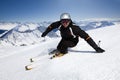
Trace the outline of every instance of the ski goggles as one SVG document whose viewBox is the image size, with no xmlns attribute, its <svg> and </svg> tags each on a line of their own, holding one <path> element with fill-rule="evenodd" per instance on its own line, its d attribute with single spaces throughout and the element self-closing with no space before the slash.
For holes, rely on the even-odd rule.
<svg viewBox="0 0 120 80">
<path fill-rule="evenodd" d="M 62 18 L 61 23 L 67 23 L 71 21 L 70 19 L 63 19 Z"/>
</svg>

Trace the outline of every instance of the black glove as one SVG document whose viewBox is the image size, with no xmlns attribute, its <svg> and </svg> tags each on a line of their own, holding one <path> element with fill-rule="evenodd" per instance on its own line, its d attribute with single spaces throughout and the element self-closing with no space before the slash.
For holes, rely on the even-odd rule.
<svg viewBox="0 0 120 80">
<path fill-rule="evenodd" d="M 104 50 L 99 47 L 98 46 L 95 50 L 97 51 L 95 52 L 102 53 L 106 51 Z"/>
<path fill-rule="evenodd" d="M 41 37 L 45 37 L 46 35 L 45 31 L 41 36 Z"/>
</svg>

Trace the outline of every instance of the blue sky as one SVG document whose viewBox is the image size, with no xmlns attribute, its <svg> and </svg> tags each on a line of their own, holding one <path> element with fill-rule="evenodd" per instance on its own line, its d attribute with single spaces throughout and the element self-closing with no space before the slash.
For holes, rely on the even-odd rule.
<svg viewBox="0 0 120 80">
<path fill-rule="evenodd" d="M 61 13 L 66 12 L 70 13 L 73 20 L 77 20 L 93 18 L 120 18 L 120 0 L 0 0 L 0 21 L 9 21 L 30 22 L 28 21 L 33 22 L 50 21 L 59 20 L 59 17 Z"/>
</svg>

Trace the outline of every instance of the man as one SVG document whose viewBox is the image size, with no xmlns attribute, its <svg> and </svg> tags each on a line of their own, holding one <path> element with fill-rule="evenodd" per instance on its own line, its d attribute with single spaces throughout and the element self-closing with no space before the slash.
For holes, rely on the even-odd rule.
<svg viewBox="0 0 120 80">
<path fill-rule="evenodd" d="M 79 40 L 79 37 L 83 38 L 91 47 L 95 49 L 97 53 L 101 53 L 106 51 L 97 46 L 95 42 L 93 40 L 85 31 L 81 30 L 79 26 L 77 26 L 73 23 L 69 14 L 67 13 L 63 13 L 62 15 L 61 13 L 60 20 L 60 21 L 53 22 L 52 24 L 48 26 L 48 27 L 45 31 L 41 36 L 44 37 L 52 30 L 56 28 L 57 28 L 61 31 L 60 32 L 62 38 L 57 47 L 57 52 L 58 52 L 57 56 L 61 56 L 67 53 L 69 51 L 67 50 L 69 47 L 73 47 L 76 46 Z"/>
</svg>

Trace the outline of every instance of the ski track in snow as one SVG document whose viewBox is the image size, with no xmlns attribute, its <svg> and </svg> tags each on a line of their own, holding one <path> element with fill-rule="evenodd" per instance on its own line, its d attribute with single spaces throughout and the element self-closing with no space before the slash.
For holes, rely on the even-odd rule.
<svg viewBox="0 0 120 80">
<path fill-rule="evenodd" d="M 120 44 L 119 46 L 120 35 L 119 37 L 120 31 L 120 25 L 116 25 L 116 26 L 107 27 L 89 31 L 88 32 L 90 35 L 96 42 L 100 40 L 99 39 L 102 41 L 100 46 L 107 51 L 103 53 L 94 53 L 94 50 L 82 39 L 80 39 L 80 41 L 78 45 L 76 47 L 69 49 L 69 53 L 62 57 L 53 59 L 54 60 L 49 60 L 47 56 L 47 58 L 43 58 L 38 61 L 31 63 L 34 64 L 38 64 L 40 65 L 36 67 L 31 70 L 27 71 L 25 70 L 25 66 L 29 64 L 31 64 L 30 63 L 29 59 L 33 57 L 40 56 L 40 57 L 46 55 L 51 48 L 53 48 L 52 49 L 56 47 L 60 39 L 60 38 L 55 39 L 41 43 L 36 45 L 31 46 L 8 48 L 0 47 L 0 80 L 120 80 L 120 56 L 119 52 Z M 7 51 L 7 52 L 5 51 L 6 49 Z"/>
</svg>

